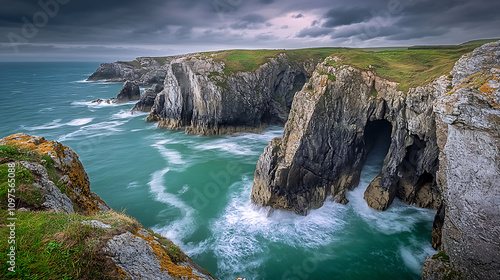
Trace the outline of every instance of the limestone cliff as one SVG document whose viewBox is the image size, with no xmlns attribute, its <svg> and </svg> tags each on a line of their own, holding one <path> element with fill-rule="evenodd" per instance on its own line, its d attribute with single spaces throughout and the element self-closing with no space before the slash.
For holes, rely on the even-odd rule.
<svg viewBox="0 0 500 280">
<path fill-rule="evenodd" d="M 185 129 L 187 133 L 208 135 L 219 134 L 229 134 L 240 131 L 255 132 L 270 124 L 283 124 L 287 118 L 294 94 L 299 91 L 311 75 L 317 63 L 325 58 L 330 50 L 322 50 L 319 54 L 308 49 L 299 54 L 289 51 L 272 51 L 273 54 L 257 53 L 258 63 L 247 57 L 248 61 L 234 61 L 228 58 L 228 54 L 222 52 L 193 54 L 160 58 L 139 58 L 132 62 L 120 62 L 101 65 L 88 80 L 123 81 L 133 81 L 140 85 L 160 85 L 142 93 L 140 100 L 132 110 L 150 112 L 147 121 L 158 122 L 159 127 L 171 129 Z M 242 63 L 242 68 L 235 67 L 231 63 Z"/>
<path fill-rule="evenodd" d="M 168 60 L 168 58 L 161 58 L 141 57 L 131 62 L 104 63 L 86 80 L 93 81 L 104 80 L 110 82 L 117 82 L 134 81 L 143 86 L 150 86 L 156 83 L 162 84 L 165 77 L 165 72 L 164 67 Z"/>
<path fill-rule="evenodd" d="M 210 274 L 196 264 L 169 240 L 145 228 L 133 218 L 112 210 L 94 193 L 90 191 L 90 181 L 77 155 L 69 148 L 56 141 L 47 142 L 43 137 L 29 136 L 25 134 L 14 134 L 0 140 L 0 194 L 1 198 L 0 223 L 4 224 L 7 215 L 7 193 L 12 194 L 7 188 L 7 172 L 14 172 L 16 183 L 14 190 L 15 204 L 8 207 L 18 209 L 12 212 L 16 219 L 16 231 L 21 238 L 30 237 L 17 244 L 17 268 L 9 276 L 18 279 L 29 279 L 33 277 L 45 279 L 215 279 Z M 2 251 L 7 252 L 7 241 L 0 245 Z M 3 225 L 0 229 L 2 234 L 9 229 Z M 37 259 L 34 266 L 32 259 Z"/>
<path fill-rule="evenodd" d="M 374 208 L 381 210 L 386 209 L 395 197 L 399 197 L 405 201 L 426 207 L 437 208 L 440 203 L 439 190 L 436 185 L 435 176 L 437 169 L 437 149 L 432 108 L 427 105 L 434 101 L 437 94 L 445 92 L 447 86 L 450 82 L 443 78 L 425 87 L 420 87 L 405 93 L 397 90 L 395 83 L 379 77 L 372 70 L 360 70 L 342 63 L 338 57 L 330 57 L 319 66 L 310 81 L 295 97 L 282 139 L 274 139 L 266 149 L 257 165 L 251 199 L 259 205 L 267 205 L 306 214 L 308 209 L 320 207 L 328 195 L 332 195 L 335 200 L 342 203 L 347 203 L 345 196 L 346 190 L 351 190 L 358 184 L 360 172 L 375 135 L 374 131 L 385 130 L 390 137 L 391 144 L 381 172 L 378 179 L 374 180 L 367 191 L 367 202 Z"/>
<path fill-rule="evenodd" d="M 406 92 L 397 90 L 397 84 L 377 75 L 374 68 L 359 69 L 346 64 L 338 57 L 330 57 L 318 66 L 309 83 L 295 96 L 283 136 L 270 142 L 258 161 L 251 197 L 255 204 L 294 211 L 305 215 L 309 209 L 320 207 L 329 194 L 337 202 L 346 203 L 345 193 L 358 185 L 361 168 L 375 136 L 381 134 L 390 144 L 381 172 L 366 189 L 365 199 L 370 207 L 384 211 L 396 197 L 408 203 L 439 210 L 436 216 L 432 237 L 434 247 L 444 251 L 426 261 L 423 273 L 425 279 L 499 279 L 500 239 L 499 223 L 500 187 L 499 125 L 500 116 L 499 105 L 500 42 L 485 45 L 458 60 L 449 76 L 443 76 L 426 85 L 410 89 Z"/>
<path fill-rule="evenodd" d="M 285 54 L 273 58 L 253 72 L 240 72 L 233 74 L 225 74 L 225 63 L 216 61 L 213 57 L 204 57 L 190 56 L 173 59 L 166 67 L 166 76 L 164 86 L 164 90 L 157 95 L 147 121 L 158 121 L 161 128 L 178 129 L 185 128 L 188 133 L 209 135 L 218 134 L 226 134 L 241 131 L 258 131 L 265 125 L 285 122 L 295 92 L 306 82 L 306 78 L 313 68 L 311 64 L 292 66 L 291 62 Z"/>
<path fill-rule="evenodd" d="M 437 129 L 440 167 L 437 178 L 443 195 L 444 207 L 444 215 L 436 217 L 433 231 L 434 245 L 445 252 L 449 257 L 449 262 L 445 265 L 439 258 L 429 258 L 424 267 L 425 279 L 442 279 L 443 272 L 451 279 L 500 279 L 500 128 L 500 42 L 485 45 L 460 59 L 451 73 L 453 77 L 453 90 L 440 97 L 433 110 L 437 113 Z M 434 266 L 443 267 L 442 271 L 430 270 Z"/>
</svg>

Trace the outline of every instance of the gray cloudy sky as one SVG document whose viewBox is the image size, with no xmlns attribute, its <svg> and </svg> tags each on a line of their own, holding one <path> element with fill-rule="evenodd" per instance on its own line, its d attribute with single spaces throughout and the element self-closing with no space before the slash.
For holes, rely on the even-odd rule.
<svg viewBox="0 0 500 280">
<path fill-rule="evenodd" d="M 362 47 L 395 46 L 405 46 L 421 44 L 455 44 L 475 39 L 500 37 L 500 0 L 352 0 L 348 1 L 326 0 L 105 0 L 0 0 L 0 61 L 13 60 L 76 60 L 102 61 L 129 60 L 139 56 L 152 56 L 169 55 L 189 52 L 241 48 L 295 48 L 329 46 Z"/>
</svg>

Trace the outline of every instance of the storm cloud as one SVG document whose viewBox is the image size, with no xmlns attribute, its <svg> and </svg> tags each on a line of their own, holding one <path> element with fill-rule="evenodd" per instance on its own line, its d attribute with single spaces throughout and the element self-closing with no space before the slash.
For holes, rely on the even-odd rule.
<svg viewBox="0 0 500 280">
<path fill-rule="evenodd" d="M 465 1 L 461 0 L 354 0 L 350 1 L 318 0 L 305 1 L 299 0 L 146 0 L 142 1 L 124 0 L 38 0 L 3 0 L 0 12 L 0 60 L 29 59 L 36 57 L 47 60 L 55 59 L 66 60 L 70 58 L 85 60 L 92 58 L 102 60 L 131 59 L 136 56 L 147 55 L 170 55 L 188 52 L 238 48 L 295 48 L 325 46 L 365 47 L 428 44 L 455 44 L 479 38 L 498 38 L 500 22 L 500 1 L 492 0 Z"/>
</svg>

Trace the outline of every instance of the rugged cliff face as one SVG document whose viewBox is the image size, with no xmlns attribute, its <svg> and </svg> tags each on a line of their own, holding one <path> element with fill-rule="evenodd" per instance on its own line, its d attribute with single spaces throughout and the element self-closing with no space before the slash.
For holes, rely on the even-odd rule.
<svg viewBox="0 0 500 280">
<path fill-rule="evenodd" d="M 433 232 L 434 245 L 445 252 L 449 257 L 449 262 L 443 264 L 440 258 L 429 258 L 424 267 L 424 279 L 442 279 L 443 273 L 451 279 L 500 279 L 500 128 L 500 42 L 485 45 L 460 59 L 451 73 L 453 77 L 453 90 L 440 97 L 433 110 L 437 113 L 437 131 L 440 154 L 439 158 L 440 166 L 438 174 L 438 180 L 442 191 L 444 204 L 443 215 L 436 217 Z"/>
<path fill-rule="evenodd" d="M 88 81 L 93 81 L 104 80 L 110 82 L 120 82 L 133 81 L 142 86 L 150 86 L 156 83 L 162 84 L 164 80 L 166 71 L 165 70 L 165 66 L 168 62 L 169 58 L 161 58 L 141 57 L 131 62 L 103 63 L 88 79 Z"/>
<path fill-rule="evenodd" d="M 144 92 L 133 111 L 151 112 L 148 121 L 157 122 L 159 127 L 171 129 L 185 129 L 187 133 L 208 135 L 219 134 L 229 134 L 242 131 L 257 132 L 269 124 L 284 124 L 287 118 L 294 94 L 302 88 L 314 71 L 316 64 L 334 51 L 334 49 L 316 49 L 283 51 L 275 50 L 246 51 L 240 50 L 222 52 L 202 53 L 160 58 L 140 58 L 131 62 L 120 62 L 101 65 L 88 80 L 123 81 L 132 81 L 140 85 L 161 85 Z"/>
<path fill-rule="evenodd" d="M 286 55 L 282 54 L 270 60 L 253 72 L 240 72 L 233 74 L 226 74 L 224 63 L 207 56 L 194 56 L 175 58 L 166 68 L 166 76 L 163 90 L 156 97 L 147 121 L 159 121 L 159 127 L 174 129 L 180 129 L 185 127 L 188 133 L 209 135 L 218 134 L 226 134 L 241 131 L 257 131 L 267 124 L 284 123 L 295 92 L 300 89 L 313 69 L 312 63 L 308 65 L 298 65 L 294 67 Z"/>
<path fill-rule="evenodd" d="M 77 155 L 69 148 L 56 141 L 47 142 L 43 137 L 29 136 L 25 134 L 14 134 L 0 140 L 0 222 L 4 224 L 7 211 L 7 191 L 7 172 L 14 172 L 16 181 L 15 192 L 15 206 L 9 205 L 16 217 L 16 233 L 25 240 L 17 244 L 17 265 L 11 275 L 18 279 L 27 279 L 33 277 L 48 279 L 213 279 L 211 275 L 196 264 L 169 240 L 145 228 L 134 219 L 124 214 L 114 212 L 95 193 L 91 192 L 89 179 Z M 9 235 L 9 229 L 5 226 L 0 229 L 5 236 Z M 7 252 L 7 241 L 0 245 L 1 250 Z"/>
<path fill-rule="evenodd" d="M 337 202 L 346 203 L 345 193 L 358 184 L 361 169 L 376 135 L 391 143 L 380 174 L 366 189 L 365 199 L 370 207 L 384 211 L 396 197 L 408 203 L 439 210 L 436 216 L 432 238 L 434 247 L 445 251 L 426 261 L 423 274 L 425 279 L 441 279 L 445 276 L 469 279 L 498 279 L 500 249 L 499 214 L 500 194 L 499 183 L 499 102 L 499 42 L 484 45 L 459 60 L 449 76 L 442 76 L 428 85 L 410 89 L 406 92 L 398 91 L 396 84 L 378 76 L 370 67 L 363 70 L 347 65 L 338 57 L 330 57 L 318 67 L 310 81 L 295 97 L 283 136 L 272 141 L 260 157 L 255 175 L 251 198 L 256 204 L 294 211 L 306 215 L 308 209 L 320 207 L 329 194 Z"/>
<path fill-rule="evenodd" d="M 361 70 L 343 64 L 339 58 L 333 57 L 319 65 L 311 80 L 295 97 L 282 139 L 276 139 L 270 143 L 258 162 L 251 199 L 259 205 L 267 205 L 306 214 L 308 209 L 320 207 L 328 195 L 332 195 L 337 202 L 346 203 L 345 192 L 355 187 L 359 181 L 360 172 L 367 154 L 376 137 L 376 132 L 385 131 L 386 137 L 391 143 L 382 171 L 377 179 L 368 188 L 366 198 L 371 207 L 381 210 L 385 210 L 396 196 L 410 203 L 415 203 L 426 207 L 437 208 L 440 203 L 440 197 L 434 176 L 437 170 L 437 152 L 432 108 L 426 105 L 434 101 L 436 92 L 444 93 L 449 80 L 441 79 L 427 86 L 414 89 L 406 94 L 396 89 L 397 84 L 376 76 L 372 70 Z M 428 190 L 424 195 L 422 189 Z"/>
</svg>

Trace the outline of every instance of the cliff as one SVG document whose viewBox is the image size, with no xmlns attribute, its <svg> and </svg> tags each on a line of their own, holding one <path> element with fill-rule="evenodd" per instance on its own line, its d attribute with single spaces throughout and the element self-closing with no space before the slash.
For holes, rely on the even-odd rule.
<svg viewBox="0 0 500 280">
<path fill-rule="evenodd" d="M 500 207 L 500 83 L 500 42 L 485 45 L 459 60 L 450 74 L 453 76 L 453 89 L 441 97 L 435 105 L 438 141 L 440 166 L 437 178 L 443 195 L 444 206 L 441 215 L 437 215 L 434 223 L 433 234 L 434 245 L 448 256 L 448 262 L 436 257 L 427 259 L 424 268 L 424 279 L 442 279 L 443 273 L 450 279 L 500 279 Z"/>
<path fill-rule="evenodd" d="M 380 174 L 370 185 L 365 196 L 370 206 L 379 210 L 385 210 L 396 196 L 407 202 L 437 209 L 440 203 L 440 195 L 435 179 L 438 152 L 435 134 L 434 112 L 428 104 L 432 104 L 438 94 L 443 93 L 450 82 L 443 77 L 425 87 L 418 87 L 406 93 L 398 90 L 396 83 L 376 75 L 374 69 L 362 70 L 342 63 L 341 59 L 334 56 L 319 65 L 310 82 L 295 96 L 282 139 L 273 140 L 258 161 L 251 198 L 256 204 L 294 211 L 300 214 L 307 214 L 307 210 L 320 207 L 329 194 L 338 202 L 347 203 L 346 192 L 357 186 L 361 170 L 370 148 L 374 143 L 379 133 L 385 132 L 390 145 L 389 151 Z"/>
<path fill-rule="evenodd" d="M 69 148 L 56 141 L 47 142 L 43 137 L 29 136 L 25 134 L 14 134 L 0 140 L 0 191 L 1 203 L 0 217 L 2 226 L 0 230 L 7 236 L 11 235 L 7 222 L 13 222 L 9 218 L 15 217 L 16 256 L 14 272 L 7 269 L 7 255 L 2 255 L 2 276 L 11 279 L 108 279 L 214 279 L 211 275 L 196 264 L 169 240 L 145 228 L 134 219 L 122 213 L 118 213 L 109 208 L 97 195 L 90 190 L 90 181 L 77 155 Z M 10 187 L 7 179 L 10 173 L 14 174 L 15 188 Z M 9 252 L 7 242 L 1 242 L 0 251 Z M 6 210 L 14 207 L 17 211 Z"/>
<path fill-rule="evenodd" d="M 140 58 L 132 62 L 120 62 L 101 65 L 88 80 L 125 81 L 133 81 L 141 85 L 158 85 L 142 94 L 140 100 L 132 110 L 149 112 L 148 122 L 158 122 L 158 127 L 172 129 L 184 129 L 187 133 L 208 135 L 221 134 L 229 134 L 242 131 L 257 132 L 266 126 L 272 124 L 282 124 L 286 121 L 295 92 L 299 91 L 315 69 L 315 65 L 336 49 L 330 48 L 285 51 L 281 50 L 270 50 L 250 51 L 240 50 L 193 54 L 160 58 Z"/>
<path fill-rule="evenodd" d="M 294 95 L 294 89 L 298 90 L 305 82 L 312 65 L 301 65 L 297 67 L 292 67 L 287 55 L 279 55 L 252 72 L 240 72 L 230 75 L 224 73 L 224 64 L 215 60 L 211 57 L 184 57 L 173 60 L 167 67 L 167 72 L 164 85 L 164 90 L 157 95 L 147 121 L 159 121 L 159 127 L 174 129 L 185 128 L 187 133 L 208 135 L 221 134 L 228 134 L 240 131 L 257 131 L 267 124 L 275 124 L 284 123 Z"/>
<path fill-rule="evenodd" d="M 375 54 L 334 55 L 328 58 L 317 68 L 308 84 L 295 96 L 282 138 L 273 139 L 258 161 L 251 197 L 255 204 L 293 211 L 306 216 L 308 209 L 319 208 L 328 196 L 341 203 L 347 203 L 345 193 L 358 185 L 361 168 L 372 145 L 381 139 L 390 145 L 380 173 L 370 184 L 365 193 L 365 199 L 370 207 L 384 211 L 396 197 L 408 203 L 438 210 L 432 235 L 433 246 L 443 251 L 426 261 L 423 272 L 424 279 L 499 279 L 500 249 L 499 214 L 498 207 L 500 199 L 499 180 L 499 125 L 500 113 L 498 105 L 500 101 L 498 77 L 500 61 L 500 46 L 498 42 L 487 44 L 460 58 L 446 59 L 453 69 L 444 67 L 434 72 L 442 61 L 428 59 L 428 70 L 407 64 L 412 60 L 403 60 L 404 54 L 394 52 L 390 60 Z M 408 56 L 425 60 L 432 52 L 428 51 L 408 50 Z M 420 79 L 417 72 L 422 72 L 435 80 Z M 413 67 L 415 73 L 400 70 L 404 67 Z M 364 60 L 375 64 L 360 67 Z M 418 83 L 427 85 L 413 86 Z"/>
</svg>

